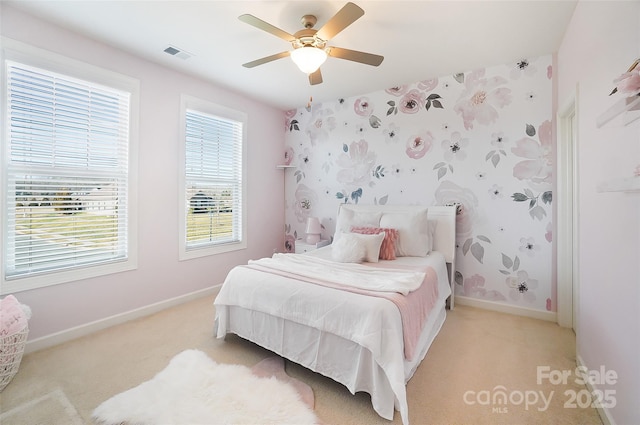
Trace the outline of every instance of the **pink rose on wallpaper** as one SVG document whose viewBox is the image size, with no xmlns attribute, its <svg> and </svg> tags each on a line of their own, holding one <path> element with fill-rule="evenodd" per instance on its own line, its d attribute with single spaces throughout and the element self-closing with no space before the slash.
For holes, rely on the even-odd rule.
<svg viewBox="0 0 640 425">
<path fill-rule="evenodd" d="M 465 129 L 469 130 L 473 128 L 473 122 L 476 121 L 481 124 L 486 125 L 493 123 L 498 119 L 498 112 L 496 108 L 502 108 L 511 103 L 511 89 L 504 87 L 500 87 L 508 83 L 506 79 L 502 77 L 484 78 L 484 70 L 479 70 L 469 74 L 464 83 L 466 87 L 454 107 L 454 111 L 462 116 Z"/>
<path fill-rule="evenodd" d="M 632 70 L 623 74 L 619 77 L 614 80 L 616 87 L 617 91 L 623 94 L 630 96 L 636 95 L 640 94 L 640 62 L 638 62 Z"/>
<path fill-rule="evenodd" d="M 373 113 L 373 105 L 370 101 L 368 97 L 361 97 L 355 100 L 354 106 L 354 110 L 357 115 L 367 117 Z"/>
<path fill-rule="evenodd" d="M 546 228 L 545 237 L 545 238 L 548 242 L 552 242 L 553 236 L 553 227 L 551 222 L 549 222 Z"/>
<path fill-rule="evenodd" d="M 537 134 L 539 141 L 534 140 L 528 137 L 516 141 L 516 147 L 511 149 L 512 153 L 519 157 L 526 158 L 526 160 L 520 162 L 515 165 L 513 171 L 513 175 L 520 180 L 528 180 L 535 184 L 551 184 L 553 167 L 552 125 L 551 121 L 547 120 L 540 125 Z"/>
<path fill-rule="evenodd" d="M 509 288 L 511 288 L 509 292 L 509 297 L 514 301 L 520 300 L 521 298 L 530 303 L 534 302 L 536 299 L 536 294 L 531 291 L 537 289 L 538 285 L 538 281 L 529 277 L 528 273 L 523 270 L 518 271 L 516 276 L 510 276 L 506 279 L 506 283 Z"/>
<path fill-rule="evenodd" d="M 311 212 L 313 208 L 317 203 L 317 196 L 315 191 L 307 186 L 303 184 L 299 184 L 296 189 L 295 196 L 294 212 L 299 223 L 305 222 L 308 217 L 311 216 Z"/>
<path fill-rule="evenodd" d="M 403 96 L 400 102 L 399 108 L 401 112 L 411 114 L 416 113 L 420 108 L 426 101 L 426 95 L 418 90 L 416 89 L 412 89 Z"/>
<path fill-rule="evenodd" d="M 342 183 L 353 189 L 361 188 L 369 183 L 371 179 L 372 171 L 375 165 L 376 155 L 368 150 L 368 143 L 363 139 L 358 142 L 353 142 L 348 146 L 348 150 L 339 156 L 336 162 L 338 166 L 342 168 L 337 174 L 337 180 Z"/>
<path fill-rule="evenodd" d="M 434 78 L 432 79 L 424 80 L 419 82 L 417 86 L 420 90 L 429 91 L 433 90 L 438 84 L 438 78 Z"/>
<path fill-rule="evenodd" d="M 298 123 L 294 118 L 297 113 L 297 109 L 293 109 L 291 110 L 285 111 L 285 131 L 299 130 L 297 125 Z"/>
<path fill-rule="evenodd" d="M 433 142 L 434 138 L 430 131 L 426 131 L 424 134 L 411 136 L 407 141 L 406 148 L 406 155 L 413 159 L 417 159 L 421 158 L 431 149 Z"/>
<path fill-rule="evenodd" d="M 384 90 L 388 93 L 398 97 L 401 96 L 407 92 L 408 86 L 406 85 L 399 85 L 401 86 L 397 86 Z"/>
<path fill-rule="evenodd" d="M 435 192 L 436 205 L 445 205 L 457 203 L 460 204 L 460 211 L 456 217 L 456 233 L 458 241 L 464 241 L 473 234 L 473 226 L 476 220 L 478 203 L 478 200 L 473 191 L 461 187 L 450 181 L 443 181 Z"/>
<path fill-rule="evenodd" d="M 489 291 L 484 287 L 485 283 L 485 279 L 482 275 L 475 274 L 470 277 L 465 279 L 464 278 L 463 289 L 463 295 L 471 297 L 476 298 L 484 299 L 494 301 L 502 301 L 507 300 L 505 296 L 495 290 Z"/>
<path fill-rule="evenodd" d="M 329 140 L 329 132 L 336 128 L 335 119 L 333 115 L 333 111 L 329 109 L 315 108 L 307 128 L 306 132 L 310 139 L 312 146 L 314 146 L 318 142 L 323 142 Z"/>
</svg>

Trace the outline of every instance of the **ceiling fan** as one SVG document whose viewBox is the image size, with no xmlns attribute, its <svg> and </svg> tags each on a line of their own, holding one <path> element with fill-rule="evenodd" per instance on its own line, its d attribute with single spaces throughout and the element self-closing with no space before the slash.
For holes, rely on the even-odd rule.
<svg viewBox="0 0 640 425">
<path fill-rule="evenodd" d="M 383 56 L 352 50 L 327 45 L 328 41 L 365 14 L 364 10 L 350 1 L 332 17 L 323 27 L 318 30 L 313 29 L 318 19 L 313 15 L 304 15 L 301 19 L 304 29 L 298 31 L 292 35 L 250 14 L 239 15 L 239 20 L 285 40 L 291 43 L 293 50 L 275 54 L 243 64 L 247 69 L 289 56 L 303 72 L 308 73 L 310 85 L 323 83 L 322 76 L 319 68 L 328 56 L 352 61 L 374 66 L 380 65 L 384 58 Z"/>
</svg>

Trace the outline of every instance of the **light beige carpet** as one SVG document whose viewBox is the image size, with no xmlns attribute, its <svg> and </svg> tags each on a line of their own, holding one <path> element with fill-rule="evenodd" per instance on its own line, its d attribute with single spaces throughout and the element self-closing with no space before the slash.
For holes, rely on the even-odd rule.
<svg viewBox="0 0 640 425">
<path fill-rule="evenodd" d="M 62 389 L 57 389 L 40 397 L 25 402 L 7 411 L 2 410 L 0 417 L 0 424 L 28 425 L 43 424 L 56 424 L 83 425 L 84 422 L 75 408 L 68 399 Z"/>
<path fill-rule="evenodd" d="M 572 380 L 565 385 L 537 384 L 537 366 L 546 366 L 554 370 L 575 370 L 575 337 L 572 331 L 547 322 L 460 306 L 450 312 L 440 333 L 407 387 L 410 421 L 412 425 L 457 424 L 602 424 L 594 408 L 565 408 L 565 391 L 578 391 L 586 389 Z M 185 349 L 200 349 L 218 363 L 241 364 L 250 367 L 273 354 L 238 337 L 230 336 L 223 340 L 213 339 L 213 297 L 207 297 L 172 308 L 151 316 L 120 325 L 56 347 L 25 355 L 19 372 L 0 395 L 0 411 L 12 415 L 1 424 L 74 423 L 70 420 L 42 422 L 33 421 L 29 418 L 53 418 L 61 403 L 34 403 L 28 414 L 18 409 L 59 389 L 83 423 L 90 424 L 92 411 L 103 401 L 152 377 L 166 366 L 170 359 Z M 369 395 L 361 393 L 352 396 L 344 386 L 295 364 L 286 362 L 287 374 L 308 384 L 315 394 L 315 413 L 325 424 L 402 424 L 397 411 L 392 422 L 380 418 L 371 407 Z M 552 399 L 545 411 L 531 405 L 527 410 L 524 403 L 503 405 L 480 404 L 479 394 L 496 393 L 503 386 L 507 393 L 541 391 Z"/>
</svg>

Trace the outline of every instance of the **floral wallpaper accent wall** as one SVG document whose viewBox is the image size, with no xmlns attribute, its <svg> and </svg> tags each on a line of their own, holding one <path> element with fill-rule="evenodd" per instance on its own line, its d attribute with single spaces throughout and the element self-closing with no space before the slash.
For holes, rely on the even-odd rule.
<svg viewBox="0 0 640 425">
<path fill-rule="evenodd" d="M 305 219 L 310 216 L 319 216 L 323 226 L 322 239 L 332 239 L 338 203 L 394 204 L 399 205 L 458 205 L 457 234 L 456 295 L 543 310 L 555 310 L 555 296 L 552 292 L 552 172 L 553 168 L 552 107 L 552 57 L 524 58 L 516 63 L 476 70 L 399 86 L 380 91 L 288 111 L 285 162 L 294 167 L 285 170 L 286 238 L 285 250 L 293 252 L 295 240 L 304 237 Z"/>
</svg>

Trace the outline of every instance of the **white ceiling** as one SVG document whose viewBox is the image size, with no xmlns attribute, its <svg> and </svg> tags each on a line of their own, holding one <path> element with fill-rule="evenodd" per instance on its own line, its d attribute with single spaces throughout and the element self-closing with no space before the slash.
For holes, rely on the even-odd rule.
<svg viewBox="0 0 640 425">
<path fill-rule="evenodd" d="M 557 52 L 577 0 L 540 1 L 487 1 L 390 1 L 354 0 L 366 14 L 332 39 L 330 45 L 382 55 L 385 59 L 379 68 L 330 57 L 321 68 L 324 83 L 311 87 L 306 76 L 287 57 L 249 70 L 241 66 L 245 62 L 291 49 L 287 42 L 238 20 L 239 15 L 249 13 L 292 34 L 303 27 L 299 19 L 306 14 L 317 15 L 317 30 L 344 5 L 346 1 L 176 1 L 18 0 L 5 2 L 26 12 L 157 63 L 192 74 L 282 109 L 288 109 L 306 105 L 310 95 L 317 102 L 371 92 L 399 85 L 483 67 L 517 62 L 521 59 Z M 185 61 L 162 52 L 171 45 L 194 55 Z"/>
</svg>

